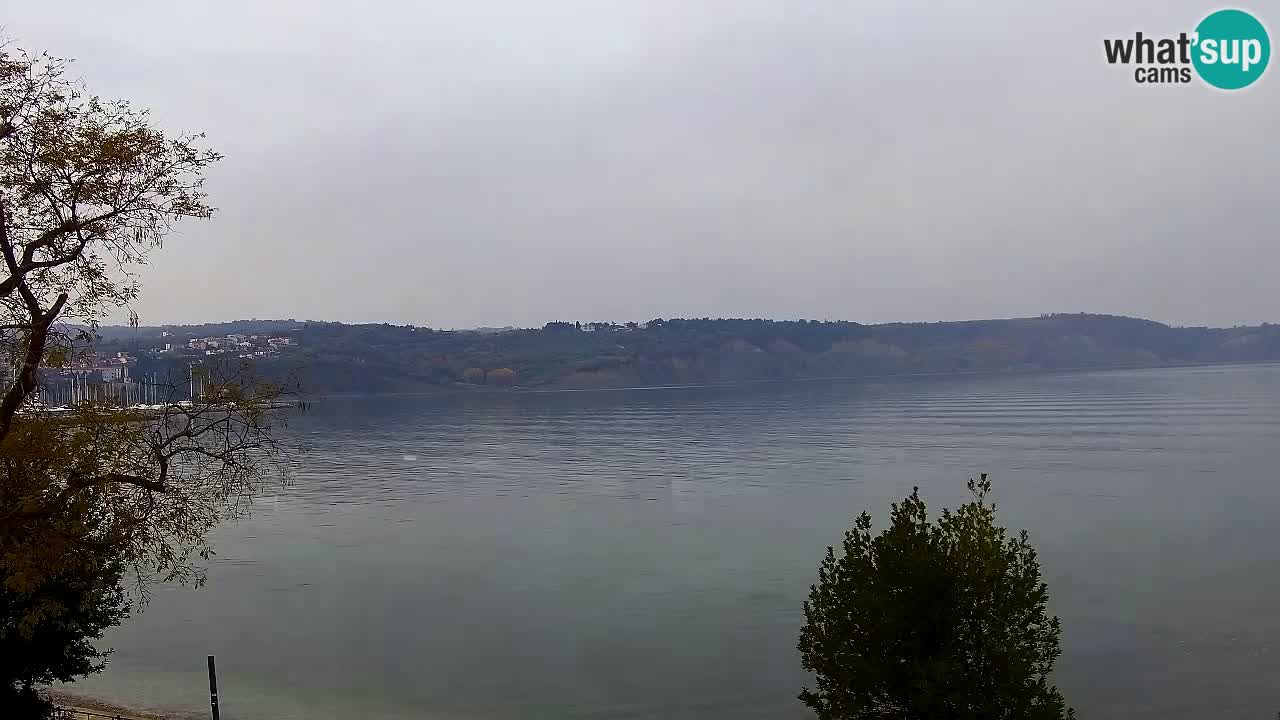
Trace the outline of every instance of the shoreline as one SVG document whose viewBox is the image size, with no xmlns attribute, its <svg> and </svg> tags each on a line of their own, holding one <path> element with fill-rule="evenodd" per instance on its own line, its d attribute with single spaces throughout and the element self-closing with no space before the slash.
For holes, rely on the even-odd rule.
<svg viewBox="0 0 1280 720">
<path fill-rule="evenodd" d="M 900 372 L 871 374 L 723 380 L 695 383 L 678 383 L 651 385 L 603 385 L 591 387 L 561 387 L 554 384 L 526 386 L 517 385 L 510 388 L 501 389 L 488 386 L 465 386 L 461 383 L 421 390 L 321 393 L 309 398 L 307 402 L 321 402 L 328 399 L 374 398 L 389 397 L 422 397 L 449 395 L 524 395 L 574 393 L 595 393 L 625 391 L 651 391 L 716 388 L 748 385 L 845 381 L 871 381 L 880 382 L 898 379 L 907 380 L 923 378 L 935 379 L 985 377 L 1011 377 L 1124 371 L 1280 365 L 1280 359 L 1263 359 L 1153 364 L 1148 363 L 1048 368 L 1029 368 L 978 370 L 962 370 L 927 372 Z"/>
<path fill-rule="evenodd" d="M 45 691 L 45 695 L 58 709 L 70 712 L 70 720 L 185 720 L 196 716 L 190 714 L 125 706 L 99 699 L 89 695 L 84 695 L 59 689 L 55 690 Z"/>
</svg>

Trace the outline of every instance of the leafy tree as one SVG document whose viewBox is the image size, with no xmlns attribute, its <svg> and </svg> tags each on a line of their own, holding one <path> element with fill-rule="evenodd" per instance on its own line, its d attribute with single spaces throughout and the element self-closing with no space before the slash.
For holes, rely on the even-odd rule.
<svg viewBox="0 0 1280 720">
<path fill-rule="evenodd" d="M 1033 720 L 1074 717 L 1060 692 L 1048 680 L 1059 653 L 1059 618 L 1047 615 L 1048 592 L 1026 532 L 1010 538 L 995 522 L 995 506 L 986 501 L 992 485 L 985 474 L 968 484 L 976 499 L 930 523 L 918 490 L 892 508 L 890 528 L 873 536 L 871 516 L 864 512 L 845 536 L 841 556 L 829 547 L 804 608 L 806 621 L 798 641 L 804 668 L 816 674 L 816 689 L 805 688 L 799 697 L 822 720 L 982 720 L 1000 718 Z"/>
<path fill-rule="evenodd" d="M 486 374 L 483 369 L 475 367 L 467 367 L 463 373 L 463 377 L 466 382 L 476 384 L 483 384 Z"/>
<path fill-rule="evenodd" d="M 103 402 L 81 404 L 71 416 L 51 413 L 39 401 L 45 370 L 81 357 L 92 336 L 69 323 L 95 327 L 100 317 L 137 297 L 136 269 L 158 247 L 174 221 L 211 216 L 202 188 L 204 171 L 220 156 L 199 146 L 200 136 L 167 134 L 152 126 L 146 111 L 88 94 L 60 59 L 23 53 L 0 41 L 0 355 L 14 371 L 0 397 L 0 685 L 0 694 L 30 699 L 34 686 L 95 671 L 102 658 L 89 642 L 143 599 L 151 582 L 173 580 L 198 583 L 204 579 L 197 561 L 208 556 L 207 534 L 219 521 L 242 512 L 261 484 L 284 467 L 271 430 L 282 387 L 259 382 L 244 368 L 202 367 L 200 397 L 185 400 L 189 380 L 179 378 L 167 389 L 162 411 L 147 414 Z M 43 710 L 36 704 L 24 716 L 38 717 Z"/>
<path fill-rule="evenodd" d="M 22 513 L 5 520 L 4 549 L 16 557 L 6 562 L 6 582 L 0 586 L 0 617 L 7 627 L 0 635 L 0 677 L 7 681 L 0 685 L 0 704 L 18 718 L 43 716 L 52 708 L 35 688 L 56 681 L 66 682 L 102 669 L 108 651 L 98 649 L 92 641 L 101 638 L 103 630 L 126 619 L 130 607 L 121 583 L 125 569 L 118 546 L 108 543 L 79 541 L 82 535 L 106 538 L 103 525 L 111 522 L 110 514 L 101 510 L 102 490 L 79 494 L 63 512 Z M 27 483 L 47 483 L 47 474 L 9 472 L 0 488 L 0 507 L 11 508 L 40 493 Z M 51 557 L 57 566 L 53 572 L 39 566 Z"/>
</svg>

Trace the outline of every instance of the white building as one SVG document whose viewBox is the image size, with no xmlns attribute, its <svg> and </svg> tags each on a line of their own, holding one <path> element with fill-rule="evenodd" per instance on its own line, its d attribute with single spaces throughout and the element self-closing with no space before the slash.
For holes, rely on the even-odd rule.
<svg viewBox="0 0 1280 720">
<path fill-rule="evenodd" d="M 100 374 L 104 382 L 124 382 L 129 380 L 128 366 L 123 364 L 114 364 L 103 366 L 95 367 L 94 371 Z"/>
</svg>

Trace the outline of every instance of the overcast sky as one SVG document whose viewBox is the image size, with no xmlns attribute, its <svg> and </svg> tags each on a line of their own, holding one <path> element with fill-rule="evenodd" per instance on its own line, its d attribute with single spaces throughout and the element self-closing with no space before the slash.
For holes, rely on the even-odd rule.
<svg viewBox="0 0 1280 720">
<path fill-rule="evenodd" d="M 165 128 L 203 130 L 226 158 L 209 176 L 216 219 L 182 226 L 143 274 L 144 296 L 135 306 L 144 324 L 280 317 L 457 327 L 683 316 L 807 317 L 868 322 L 1022 316 L 1062 310 L 1131 314 L 1177 324 L 1232 324 L 1280 320 L 1280 168 L 1274 123 L 1280 115 L 1280 67 L 1246 91 L 1228 94 L 1194 83 L 1153 88 L 1134 84 L 1131 70 L 1104 64 L 1102 38 L 1189 30 L 1217 4 L 1181 0 L 941 3 L 930 0 L 458 0 L 454 2 L 63 2 L 5 3 L 5 32 L 26 46 L 72 57 L 91 90 L 148 105 Z"/>
</svg>

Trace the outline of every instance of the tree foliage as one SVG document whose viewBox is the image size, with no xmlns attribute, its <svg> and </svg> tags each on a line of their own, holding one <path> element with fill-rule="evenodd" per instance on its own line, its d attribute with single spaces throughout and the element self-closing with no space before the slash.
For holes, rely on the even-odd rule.
<svg viewBox="0 0 1280 720">
<path fill-rule="evenodd" d="M 976 499 L 930 523 L 918 489 L 892 508 L 890 527 L 874 536 L 871 517 L 864 512 L 845 536 L 841 555 L 829 548 L 804 607 L 805 623 L 798 642 L 804 668 L 816 675 L 816 687 L 802 691 L 799 698 L 823 720 L 984 720 L 995 718 L 1038 720 L 1073 716 L 1060 692 L 1048 680 L 1059 654 L 1060 622 L 1047 613 L 1048 589 L 1041 579 L 1039 561 L 1025 531 L 1012 538 L 995 521 L 995 506 L 986 501 L 992 485 L 985 474 L 968 484 Z"/>
<path fill-rule="evenodd" d="M 108 540 L 114 519 L 101 498 L 104 488 L 67 497 L 67 506 L 58 511 L 47 505 L 32 506 L 31 500 L 56 490 L 47 486 L 50 474 L 9 471 L 0 485 L 0 507 L 25 509 L 8 515 L 3 522 L 4 582 L 0 587 L 0 680 L 0 705 L 13 713 L 11 717 L 40 717 L 51 708 L 35 688 L 56 681 L 64 682 L 101 670 L 107 653 L 93 645 L 105 629 L 122 621 L 128 615 L 129 605 L 122 584 L 125 568 L 119 549 Z"/>
<path fill-rule="evenodd" d="M 100 667 L 102 654 L 89 642 L 145 598 L 148 585 L 156 581 L 201 582 L 200 558 L 208 558 L 207 534 L 218 522 L 241 512 L 264 481 L 282 469 L 281 450 L 270 431 L 282 387 L 259 382 L 245 367 L 199 367 L 202 394 L 186 397 L 187 378 L 171 383 L 160 409 L 144 412 L 103 403 L 83 403 L 70 414 L 55 414 L 39 403 L 43 368 L 65 364 L 84 352 L 99 319 L 137 297 L 136 270 L 160 244 L 173 222 L 212 215 L 203 191 L 203 173 L 220 156 L 200 146 L 199 135 L 171 135 L 153 126 L 147 112 L 90 94 L 68 74 L 68 62 L 48 55 L 30 55 L 0 42 L 0 352 L 13 372 L 0 396 L 0 656 L 0 692 L 30 698 L 33 686 L 89 673 Z"/>
</svg>

